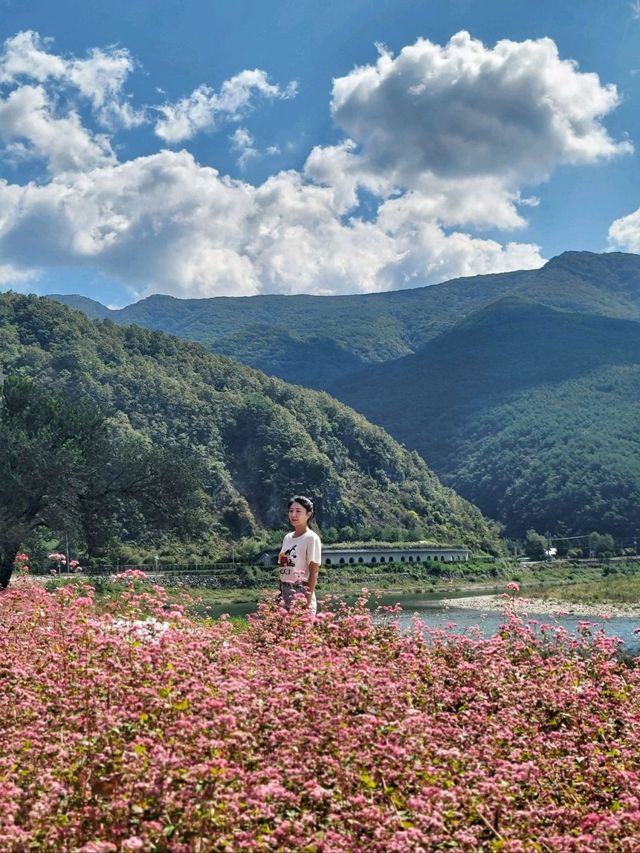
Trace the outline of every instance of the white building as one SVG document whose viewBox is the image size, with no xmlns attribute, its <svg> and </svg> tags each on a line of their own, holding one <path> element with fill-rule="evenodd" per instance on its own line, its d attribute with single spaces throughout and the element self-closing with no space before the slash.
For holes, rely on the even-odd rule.
<svg viewBox="0 0 640 853">
<path fill-rule="evenodd" d="M 327 566 L 336 566 L 348 564 L 379 565 L 393 563 L 467 562 L 471 556 L 469 549 L 463 547 L 431 546 L 412 546 L 408 545 L 400 547 L 385 547 L 335 548 L 331 546 L 323 547 L 322 563 Z M 256 560 L 257 564 L 268 566 L 277 565 L 277 552 L 265 552 Z"/>
</svg>

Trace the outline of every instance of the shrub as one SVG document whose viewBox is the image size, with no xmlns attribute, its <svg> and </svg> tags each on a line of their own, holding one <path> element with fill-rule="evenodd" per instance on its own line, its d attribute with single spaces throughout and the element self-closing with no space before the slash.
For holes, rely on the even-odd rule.
<svg viewBox="0 0 640 853">
<path fill-rule="evenodd" d="M 189 621 L 180 607 L 168 606 L 164 591 L 134 575 L 110 579 L 125 587 L 109 614 L 96 613 L 91 586 L 78 583 L 49 592 L 24 580 L 0 596 L 0 634 L 4 648 L 0 678 L 4 711 L 0 774 L 4 793 L 0 817 L 0 848 L 8 853 L 28 850 L 103 853 L 131 850 L 185 853 L 221 850 L 414 851 L 633 850 L 639 836 L 640 712 L 639 669 L 618 661 L 615 643 L 585 623 L 577 639 L 548 626 L 537 632 L 514 617 L 491 639 L 470 639 L 415 623 L 413 631 L 401 635 L 393 624 L 394 610 L 375 620 L 361 603 L 321 613 L 313 625 L 302 607 L 289 614 L 267 603 L 240 634 L 226 618 L 214 624 Z"/>
</svg>

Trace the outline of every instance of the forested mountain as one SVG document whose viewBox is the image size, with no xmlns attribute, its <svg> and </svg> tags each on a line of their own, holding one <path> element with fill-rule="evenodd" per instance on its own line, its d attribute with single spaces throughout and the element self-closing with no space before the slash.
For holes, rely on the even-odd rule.
<svg viewBox="0 0 640 853">
<path fill-rule="evenodd" d="M 334 385 L 333 392 L 426 457 L 441 477 L 490 516 L 504 522 L 508 536 L 522 536 L 528 528 L 555 531 L 562 527 L 573 534 L 597 530 L 627 539 L 640 529 L 640 328 L 639 322 L 557 311 L 520 298 L 508 297 L 481 310 L 412 355 L 384 365 L 371 366 Z"/>
<path fill-rule="evenodd" d="M 519 536 L 528 528 L 554 531 L 561 521 L 571 531 L 603 530 L 625 538 L 636 524 L 639 472 L 637 468 L 638 398 L 636 378 L 640 324 L 640 256 L 634 254 L 566 252 L 539 269 L 456 280 L 439 285 L 396 292 L 341 297 L 267 296 L 235 299 L 179 300 L 157 295 L 109 315 L 118 321 L 161 327 L 298 383 L 327 390 L 388 429 L 396 438 L 419 451 L 443 480 L 477 503 L 486 514 L 505 522 L 510 535 Z M 100 314 L 107 310 L 84 299 L 81 308 Z"/>
<path fill-rule="evenodd" d="M 540 269 L 459 279 L 433 286 L 373 294 L 346 296 L 267 296 L 178 300 L 168 296 L 153 296 L 115 312 L 83 297 L 55 296 L 92 317 L 109 317 L 116 322 L 161 330 L 204 344 L 207 348 L 293 382 L 322 389 L 363 365 L 387 361 L 411 354 L 476 311 L 507 295 L 521 295 L 552 308 L 571 312 L 640 320 L 640 255 L 620 253 L 565 252 Z"/>
<path fill-rule="evenodd" d="M 49 299 L 0 294 L 0 373 L 25 375 L 74 397 L 85 396 L 107 409 L 121 429 L 132 431 L 166 447 L 187 448 L 198 457 L 208 504 L 211 547 L 221 549 L 233 538 L 256 537 L 269 530 L 284 528 L 284 503 L 289 495 L 301 490 L 317 499 L 320 526 L 382 533 L 401 529 L 439 541 L 455 541 L 489 549 L 496 547 L 496 538 L 477 509 L 443 486 L 419 456 L 402 448 L 386 433 L 326 394 L 291 386 L 225 358 L 211 355 L 202 346 L 137 327 L 120 327 L 107 320 L 94 321 Z"/>
</svg>

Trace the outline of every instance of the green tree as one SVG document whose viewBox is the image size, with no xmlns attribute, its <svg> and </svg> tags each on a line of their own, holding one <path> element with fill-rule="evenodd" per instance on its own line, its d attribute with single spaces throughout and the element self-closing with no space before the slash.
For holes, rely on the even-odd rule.
<svg viewBox="0 0 640 853">
<path fill-rule="evenodd" d="M 16 555 L 26 537 L 41 527 L 59 535 L 66 531 L 86 541 L 90 554 L 115 537 L 129 538 L 146 530 L 184 529 L 197 526 L 203 498 L 197 482 L 196 463 L 178 448 L 167 449 L 154 446 L 137 436 L 120 432 L 111 425 L 105 412 L 85 399 L 73 401 L 25 377 L 13 376 L 4 381 L 0 398 L 0 588 L 6 587 L 10 580 Z"/>
<path fill-rule="evenodd" d="M 528 530 L 526 536 L 524 547 L 525 553 L 531 560 L 544 560 L 546 557 L 546 551 L 548 547 L 548 542 L 546 538 L 534 530 Z"/>
<path fill-rule="evenodd" d="M 596 556 L 613 556 L 615 553 L 615 542 L 613 536 L 610 534 L 601 534 L 594 532 L 589 535 L 589 541 L 590 551 Z"/>
</svg>

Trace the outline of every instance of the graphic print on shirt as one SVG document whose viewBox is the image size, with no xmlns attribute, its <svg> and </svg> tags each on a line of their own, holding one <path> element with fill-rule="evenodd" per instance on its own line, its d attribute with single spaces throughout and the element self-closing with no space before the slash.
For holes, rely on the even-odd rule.
<svg viewBox="0 0 640 853">
<path fill-rule="evenodd" d="M 295 568 L 297 562 L 295 562 L 297 554 L 296 555 L 297 543 L 289 549 L 280 553 L 279 564 L 283 567 L 290 567 Z"/>
</svg>

